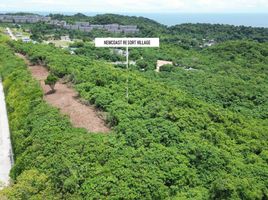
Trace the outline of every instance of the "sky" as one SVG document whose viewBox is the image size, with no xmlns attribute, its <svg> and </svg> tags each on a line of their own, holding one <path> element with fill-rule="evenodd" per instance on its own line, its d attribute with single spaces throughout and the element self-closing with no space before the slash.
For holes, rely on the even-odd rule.
<svg viewBox="0 0 268 200">
<path fill-rule="evenodd" d="M 268 13 L 268 0 L 0 0 L 0 11 L 4 12 L 17 11 L 31 11 L 54 12 L 84 12 L 107 13 L 170 13 Z"/>
</svg>

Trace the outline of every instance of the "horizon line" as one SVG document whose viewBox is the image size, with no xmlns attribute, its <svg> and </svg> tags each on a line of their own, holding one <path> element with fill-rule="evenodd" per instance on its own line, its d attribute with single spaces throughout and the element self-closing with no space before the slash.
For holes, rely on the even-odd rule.
<svg viewBox="0 0 268 200">
<path fill-rule="evenodd" d="M 100 12 L 94 11 L 50 11 L 26 10 L 0 10 L 0 13 L 6 13 L 10 12 L 15 13 L 21 13 L 19 12 L 26 13 L 54 13 L 60 14 L 69 13 L 74 13 L 79 14 L 77 13 L 85 14 L 83 13 L 101 14 L 268 14 L 268 12 L 177 12 L 173 11 L 163 12 L 137 12 L 131 11 L 127 12 L 113 11 L 98 11 Z"/>
</svg>

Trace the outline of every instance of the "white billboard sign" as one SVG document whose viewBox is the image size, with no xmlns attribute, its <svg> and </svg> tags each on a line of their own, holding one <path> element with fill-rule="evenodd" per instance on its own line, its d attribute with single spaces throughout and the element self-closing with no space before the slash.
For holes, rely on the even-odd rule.
<svg viewBox="0 0 268 200">
<path fill-rule="evenodd" d="M 98 47 L 159 47 L 159 38 L 95 38 L 95 46 Z"/>
<path fill-rule="evenodd" d="M 113 48 L 120 47 L 125 47 L 126 49 L 126 62 L 127 72 L 129 68 L 129 48 L 134 47 L 159 47 L 160 41 L 159 43 L 159 38 L 95 38 L 95 47 L 115 47 Z M 129 80 L 127 75 L 127 79 L 126 96 L 128 102 L 129 97 L 129 93 L 128 84 Z"/>
</svg>

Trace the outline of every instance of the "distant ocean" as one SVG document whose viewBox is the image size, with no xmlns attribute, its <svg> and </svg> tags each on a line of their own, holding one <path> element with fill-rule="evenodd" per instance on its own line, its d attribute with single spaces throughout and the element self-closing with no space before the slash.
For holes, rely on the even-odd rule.
<svg viewBox="0 0 268 200">
<path fill-rule="evenodd" d="M 268 13 L 264 13 L 266 14 L 143 14 L 141 15 L 166 25 L 168 26 L 172 26 L 177 24 L 188 23 L 201 23 L 222 24 L 226 24 L 239 26 L 240 25 L 256 27 L 268 27 Z"/>
<path fill-rule="evenodd" d="M 223 24 L 227 24 L 239 26 L 240 25 L 256 27 L 268 27 L 268 13 L 262 13 L 246 14 L 242 13 L 230 14 L 202 14 L 178 13 L 180 14 L 174 13 L 117 13 L 130 16 L 141 16 L 152 19 L 162 24 L 169 26 L 185 23 L 200 23 Z M 93 16 L 97 14 L 104 14 L 102 13 L 98 13 L 90 12 L 86 13 L 82 13 L 89 16 Z M 64 14 L 71 15 L 75 14 L 75 12 L 52 12 L 55 13 L 59 13 Z M 34 12 L 40 14 L 45 15 L 49 14 L 49 12 Z"/>
</svg>

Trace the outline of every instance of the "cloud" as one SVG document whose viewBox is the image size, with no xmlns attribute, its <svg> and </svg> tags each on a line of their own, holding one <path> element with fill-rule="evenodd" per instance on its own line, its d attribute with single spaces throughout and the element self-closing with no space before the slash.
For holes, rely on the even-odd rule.
<svg viewBox="0 0 268 200">
<path fill-rule="evenodd" d="M 268 0 L 140 0 L 142 1 L 134 0 L 66 0 L 8 0 L 0 0 L 0 9 L 4 11 L 12 10 L 21 11 L 62 11 L 69 12 L 67 11 L 78 12 L 128 12 L 188 12 L 268 12 Z"/>
</svg>

